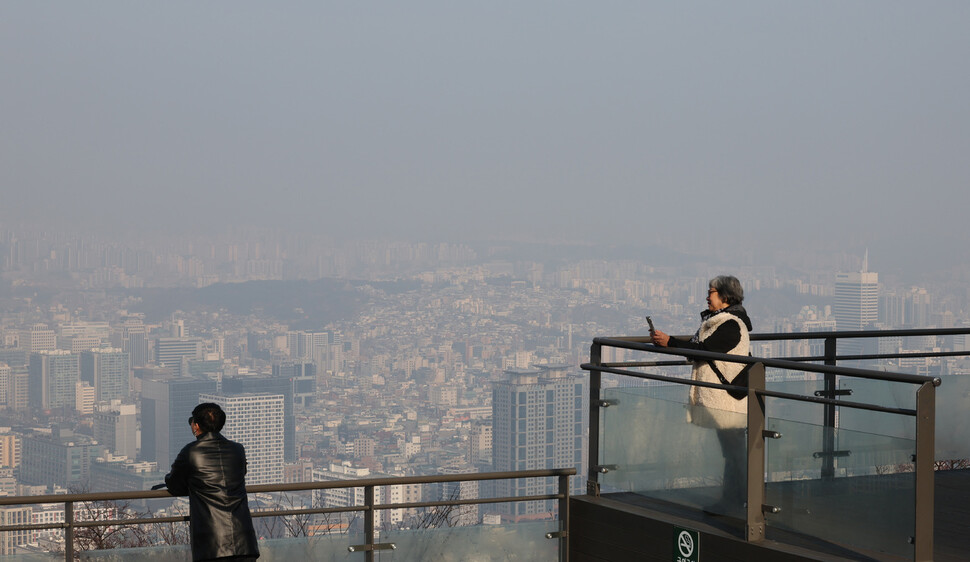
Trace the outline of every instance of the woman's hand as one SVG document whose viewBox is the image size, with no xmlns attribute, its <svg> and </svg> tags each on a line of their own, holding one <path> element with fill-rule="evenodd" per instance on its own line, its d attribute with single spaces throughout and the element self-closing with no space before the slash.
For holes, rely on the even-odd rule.
<svg viewBox="0 0 970 562">
<path fill-rule="evenodd" d="M 667 347 L 669 342 L 670 336 L 667 334 L 659 330 L 654 330 L 652 333 L 652 340 L 654 344 L 663 347 Z"/>
</svg>

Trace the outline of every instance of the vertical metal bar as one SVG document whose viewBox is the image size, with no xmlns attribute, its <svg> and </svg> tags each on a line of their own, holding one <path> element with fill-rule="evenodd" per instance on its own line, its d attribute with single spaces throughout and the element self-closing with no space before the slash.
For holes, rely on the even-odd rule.
<svg viewBox="0 0 970 562">
<path fill-rule="evenodd" d="M 589 436 L 587 495 L 599 496 L 598 472 L 595 467 L 600 464 L 599 457 L 600 435 L 600 420 L 601 408 L 597 405 L 601 397 L 601 374 L 600 370 L 590 369 L 589 400 Z M 595 343 L 591 345 L 590 356 L 590 365 L 602 365 L 602 357 L 601 344 Z"/>
<path fill-rule="evenodd" d="M 558 479 L 560 499 L 559 500 L 559 508 L 560 530 L 561 533 L 559 546 L 560 552 L 559 561 L 564 562 L 569 562 L 569 535 L 570 513 L 569 502 L 570 504 L 570 484 L 568 475 L 560 475 Z"/>
<path fill-rule="evenodd" d="M 364 525 L 366 550 L 364 559 L 368 562 L 373 562 L 375 558 L 374 554 L 375 536 L 375 521 L 376 513 L 374 509 L 375 501 L 375 490 L 373 485 L 365 486 L 365 505 L 366 507 Z"/>
<path fill-rule="evenodd" d="M 835 444 L 836 408 L 835 404 L 824 404 L 822 459 L 821 475 L 823 479 L 833 479 L 835 475 Z M 824 339 L 824 364 L 832 366 L 837 365 L 836 338 L 829 337 Z M 831 398 L 836 398 L 837 380 L 836 375 L 829 373 L 824 374 L 824 396 Z"/>
<path fill-rule="evenodd" d="M 74 556 L 74 503 L 68 500 L 65 504 L 65 560 L 68 562 L 73 562 Z"/>
<path fill-rule="evenodd" d="M 764 397 L 756 392 L 765 388 L 765 369 L 763 363 L 756 363 L 749 370 L 747 408 L 748 423 L 747 432 L 747 497 L 746 520 L 746 537 L 748 542 L 759 542 L 765 540 L 765 519 L 762 507 L 765 503 L 765 439 L 764 432 L 766 428 Z"/>
<path fill-rule="evenodd" d="M 935 384 L 928 382 L 922 384 L 917 392 L 916 407 L 917 411 L 916 424 L 915 498 L 914 561 L 932 561 L 934 554 L 934 496 L 935 422 Z"/>
</svg>

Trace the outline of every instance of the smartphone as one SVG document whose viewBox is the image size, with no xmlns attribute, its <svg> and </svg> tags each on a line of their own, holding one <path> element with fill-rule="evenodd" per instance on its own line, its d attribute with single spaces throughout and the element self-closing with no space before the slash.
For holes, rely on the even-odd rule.
<svg viewBox="0 0 970 562">
<path fill-rule="evenodd" d="M 650 315 L 646 316 L 646 320 L 649 326 L 649 331 L 650 329 L 651 335 L 655 330 L 655 329 L 654 325 L 650 316 L 648 316 Z"/>
</svg>

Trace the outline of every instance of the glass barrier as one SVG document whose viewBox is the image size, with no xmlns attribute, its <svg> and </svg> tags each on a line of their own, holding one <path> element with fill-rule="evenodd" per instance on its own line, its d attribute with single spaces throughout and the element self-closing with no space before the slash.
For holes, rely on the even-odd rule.
<svg viewBox="0 0 970 562">
<path fill-rule="evenodd" d="M 767 429 L 781 433 L 781 439 L 766 439 L 766 504 L 782 508 L 779 513 L 766 515 L 769 539 L 775 529 L 816 537 L 828 541 L 911 558 L 914 552 L 910 540 L 915 528 L 915 477 L 912 460 L 916 445 L 913 440 L 840 428 L 834 432 L 836 456 L 834 478 L 821 479 L 821 468 L 824 458 L 821 454 L 825 428 L 820 425 L 770 418 L 766 422 Z"/>
<path fill-rule="evenodd" d="M 477 525 L 406 531 L 381 531 L 377 543 L 394 543 L 396 549 L 375 551 L 375 560 L 398 562 L 420 562 L 430 560 L 446 562 L 472 560 L 481 562 L 515 560 L 559 560 L 559 539 L 546 539 L 546 533 L 560 531 L 560 521 L 541 521 L 524 523 L 496 525 Z"/>
<path fill-rule="evenodd" d="M 941 386 L 936 389 L 935 396 L 936 408 L 935 459 L 942 461 L 970 459 L 970 425 L 965 423 L 967 406 L 970 401 L 970 375 L 948 375 L 943 377 Z M 852 394 L 844 399 L 891 407 L 915 409 L 917 385 L 850 378 L 841 378 L 839 385 L 840 389 L 852 389 Z M 878 413 L 848 408 L 840 408 L 840 427 L 858 431 L 877 433 L 908 439 L 915 439 L 915 424 L 912 417 Z"/>
<path fill-rule="evenodd" d="M 728 425 L 743 428 L 727 432 L 700 426 L 687 420 L 691 409 L 687 403 L 688 385 L 666 385 L 656 387 L 616 388 L 604 390 L 600 397 L 616 404 L 600 410 L 601 427 L 599 465 L 616 465 L 598 478 L 603 492 L 630 492 L 680 505 L 694 507 L 725 515 L 742 517 L 746 466 L 744 427 L 747 416 L 731 412 L 716 412 L 720 419 L 729 419 Z M 739 484 L 730 483 L 741 475 Z M 726 475 L 729 481 L 728 487 L 724 485 Z"/>
</svg>

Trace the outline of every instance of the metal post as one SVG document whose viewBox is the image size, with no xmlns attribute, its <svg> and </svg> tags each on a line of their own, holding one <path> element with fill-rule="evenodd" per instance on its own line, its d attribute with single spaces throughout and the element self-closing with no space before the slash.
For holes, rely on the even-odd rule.
<svg viewBox="0 0 970 562">
<path fill-rule="evenodd" d="M 570 501 L 570 484 L 568 475 L 561 475 L 558 477 L 559 485 L 559 493 L 561 497 L 559 501 L 560 537 L 560 554 L 559 558 L 561 562 L 569 562 L 569 535 L 570 513 L 569 505 Z"/>
<path fill-rule="evenodd" d="M 600 464 L 599 455 L 600 427 L 600 409 L 598 405 L 601 398 L 601 374 L 599 370 L 591 369 L 590 373 L 589 396 L 589 438 L 587 494 L 595 496 L 599 496 L 598 472 L 595 468 Z M 593 343 L 590 352 L 590 364 L 599 366 L 602 362 L 601 344 Z"/>
<path fill-rule="evenodd" d="M 935 414 L 935 384 L 928 382 L 922 384 L 917 393 L 916 408 L 917 412 L 916 423 L 915 497 L 914 561 L 932 561 L 934 556 L 934 504 Z"/>
<path fill-rule="evenodd" d="M 74 556 L 74 503 L 70 501 L 65 502 L 65 560 L 68 562 L 73 562 Z"/>
<path fill-rule="evenodd" d="M 368 547 L 365 552 L 365 560 L 368 562 L 373 562 L 375 558 L 373 545 L 374 546 L 376 542 L 375 537 L 375 525 L 374 521 L 376 514 L 374 509 L 375 501 L 375 490 L 373 485 L 365 486 L 365 506 L 366 506 L 364 526 L 365 536 L 365 543 Z"/>
<path fill-rule="evenodd" d="M 765 369 L 763 363 L 756 363 L 749 370 L 747 408 L 747 497 L 746 520 L 746 537 L 748 542 L 759 542 L 765 540 L 765 520 L 763 508 L 765 501 L 765 408 L 764 397 L 755 391 L 765 389 Z"/>
<path fill-rule="evenodd" d="M 835 448 L 836 408 L 835 404 L 824 404 L 822 459 L 821 478 L 826 479 L 833 479 L 835 475 Z M 837 364 L 836 338 L 829 337 L 824 339 L 824 364 L 832 366 Z M 829 373 L 824 374 L 824 396 L 828 398 L 836 398 L 837 382 L 836 375 Z"/>
</svg>

